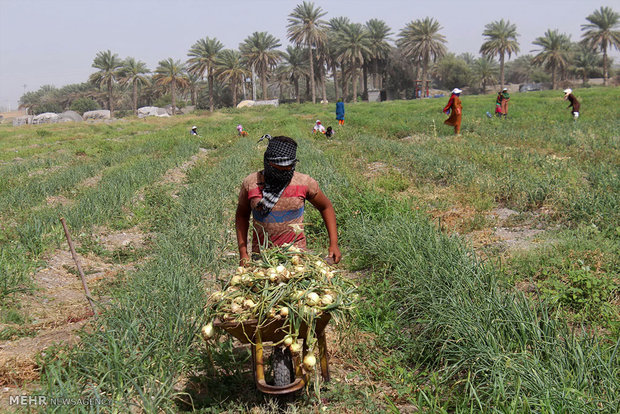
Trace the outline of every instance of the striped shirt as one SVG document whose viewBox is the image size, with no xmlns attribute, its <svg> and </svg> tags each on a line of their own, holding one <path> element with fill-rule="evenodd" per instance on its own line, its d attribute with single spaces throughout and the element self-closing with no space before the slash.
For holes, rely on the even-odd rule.
<svg viewBox="0 0 620 414">
<path fill-rule="evenodd" d="M 268 235 L 269 242 L 277 246 L 294 242 L 295 246 L 302 248 L 306 248 L 306 240 L 303 231 L 303 220 L 305 200 L 313 199 L 319 192 L 318 182 L 307 175 L 295 171 L 292 179 L 271 211 L 265 214 L 255 208 L 262 198 L 262 190 L 264 186 L 264 177 L 259 171 L 247 176 L 243 181 L 239 196 L 240 200 L 245 198 L 249 200 L 252 211 L 254 229 L 252 240 L 252 252 L 258 252 L 260 245 L 264 244 L 264 234 Z M 301 232 L 296 235 L 293 224 L 298 224 Z"/>
</svg>

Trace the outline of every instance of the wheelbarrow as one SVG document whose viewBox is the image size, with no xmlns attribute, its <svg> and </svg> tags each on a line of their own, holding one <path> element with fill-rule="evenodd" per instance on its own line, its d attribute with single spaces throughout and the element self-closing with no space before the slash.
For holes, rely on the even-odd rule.
<svg viewBox="0 0 620 414">
<path fill-rule="evenodd" d="M 258 389 L 263 393 L 279 395 L 291 393 L 303 388 L 308 381 L 308 375 L 304 371 L 302 362 L 309 350 L 306 343 L 308 327 L 305 323 L 300 324 L 299 337 L 303 338 L 302 351 L 302 357 L 293 354 L 286 345 L 277 345 L 273 350 L 271 366 L 273 374 L 273 385 L 267 383 L 265 377 L 265 367 L 264 356 L 265 344 L 281 342 L 288 333 L 284 327 L 287 320 L 272 318 L 257 329 L 258 320 L 250 320 L 243 322 L 225 322 L 215 319 L 214 326 L 222 329 L 242 343 L 251 345 L 254 378 Z M 329 313 L 323 313 L 316 321 L 315 331 L 318 345 L 321 375 L 324 381 L 329 381 L 329 373 L 325 329 L 331 317 Z"/>
</svg>

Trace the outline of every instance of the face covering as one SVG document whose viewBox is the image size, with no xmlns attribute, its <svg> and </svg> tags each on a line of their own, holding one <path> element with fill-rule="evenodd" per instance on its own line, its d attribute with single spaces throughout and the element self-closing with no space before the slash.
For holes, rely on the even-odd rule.
<svg viewBox="0 0 620 414">
<path fill-rule="evenodd" d="M 266 214 L 270 212 L 281 196 L 284 190 L 288 185 L 293 177 L 296 163 L 296 152 L 297 144 L 293 141 L 284 141 L 277 138 L 271 138 L 264 156 L 264 169 L 263 173 L 265 180 L 265 186 L 263 190 L 263 197 L 256 207 Z M 290 170 L 281 170 L 274 167 L 270 164 L 281 166 L 291 166 Z"/>
</svg>

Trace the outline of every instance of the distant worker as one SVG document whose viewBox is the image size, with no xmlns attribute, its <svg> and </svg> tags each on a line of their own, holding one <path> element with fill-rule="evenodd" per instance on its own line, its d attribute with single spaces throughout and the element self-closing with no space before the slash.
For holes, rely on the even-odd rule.
<svg viewBox="0 0 620 414">
<path fill-rule="evenodd" d="M 322 125 L 320 120 L 317 120 L 313 128 L 313 133 L 315 133 L 319 132 L 325 134 L 326 130 L 324 126 Z"/>
<path fill-rule="evenodd" d="M 238 126 L 237 124 L 237 129 L 239 137 L 240 136 L 248 136 L 248 133 L 245 131 L 244 130 L 242 125 L 240 123 Z"/>
<path fill-rule="evenodd" d="M 501 108 L 502 102 L 502 91 L 498 92 L 496 99 L 495 114 L 496 116 L 501 118 L 502 112 L 502 106 Z"/>
<path fill-rule="evenodd" d="M 462 91 L 456 87 L 452 92 L 451 96 L 447 105 L 444 107 L 443 112 L 449 115 L 449 118 L 444 121 L 444 124 L 454 126 L 455 134 L 458 135 L 460 134 L 461 123 L 462 119 L 462 106 L 461 101 L 459 97 Z"/>
<path fill-rule="evenodd" d="M 501 102 L 501 115 L 503 115 L 505 119 L 507 117 L 508 105 L 508 101 L 510 100 L 510 96 L 507 88 L 502 88 L 504 89 L 500 92 Z"/>
<path fill-rule="evenodd" d="M 342 126 L 343 124 L 344 126 L 345 113 L 345 109 L 343 100 L 340 98 L 337 103 L 336 106 L 336 119 L 338 120 L 338 124 Z"/>
<path fill-rule="evenodd" d="M 193 126 L 190 131 L 190 135 L 193 135 L 198 136 L 197 130 L 197 126 Z"/>
<path fill-rule="evenodd" d="M 569 100 L 570 104 L 567 108 L 572 108 L 571 113 L 572 111 L 573 118 L 575 121 L 579 118 L 580 104 L 576 97 L 572 94 L 572 89 L 569 88 L 564 90 L 564 100 Z"/>
</svg>

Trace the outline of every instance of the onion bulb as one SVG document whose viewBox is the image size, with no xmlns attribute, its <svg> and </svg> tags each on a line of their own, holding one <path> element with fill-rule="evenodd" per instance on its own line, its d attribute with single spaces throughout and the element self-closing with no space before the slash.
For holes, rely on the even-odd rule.
<svg viewBox="0 0 620 414">
<path fill-rule="evenodd" d="M 265 273 L 261 270 L 258 270 L 258 269 L 253 272 L 256 277 L 259 278 L 263 278 L 265 277 Z"/>
<path fill-rule="evenodd" d="M 291 346 L 293 342 L 293 337 L 290 335 L 288 335 L 284 338 L 284 342 L 283 342 L 285 346 Z"/>
<path fill-rule="evenodd" d="M 252 308 L 256 306 L 256 305 L 251 299 L 247 299 L 243 301 L 243 306 L 246 308 Z"/>
<path fill-rule="evenodd" d="M 289 312 L 289 311 L 288 307 L 282 307 L 279 312 L 281 316 L 286 317 L 288 316 Z"/>
<path fill-rule="evenodd" d="M 333 303 L 334 299 L 332 295 L 328 294 L 325 294 L 321 299 L 321 303 L 325 306 L 330 304 Z"/>
<path fill-rule="evenodd" d="M 308 354 L 303 358 L 303 362 L 304 366 L 307 370 L 313 370 L 316 364 L 316 359 L 314 355 L 310 354 Z"/>
<path fill-rule="evenodd" d="M 311 292 L 307 295 L 306 300 L 307 298 L 307 303 L 311 306 L 313 306 L 319 303 L 320 298 L 318 294 L 314 292 Z"/>
<path fill-rule="evenodd" d="M 243 274 L 245 272 L 245 268 L 240 266 L 237 269 L 237 274 Z"/>
<path fill-rule="evenodd" d="M 326 263 L 320 260 L 318 260 L 314 262 L 315 266 L 321 269 L 323 269 L 327 267 Z"/>
<path fill-rule="evenodd" d="M 212 322 L 211 322 L 206 325 L 202 327 L 201 332 L 204 339 L 207 340 L 213 337 L 214 335 L 214 327 Z"/>
<path fill-rule="evenodd" d="M 236 275 L 231 278 L 230 285 L 233 286 L 238 285 L 241 281 L 241 277 L 238 275 Z"/>
<path fill-rule="evenodd" d="M 300 256 L 296 255 L 294 255 L 291 259 L 291 263 L 294 265 L 301 265 L 302 261 Z"/>
<path fill-rule="evenodd" d="M 292 352 L 296 353 L 300 351 L 302 347 L 302 345 L 296 342 L 293 342 L 290 347 L 291 352 Z"/>
<path fill-rule="evenodd" d="M 244 298 L 243 296 L 238 296 L 233 299 L 233 303 L 235 303 L 239 305 L 243 304 Z"/>
</svg>

